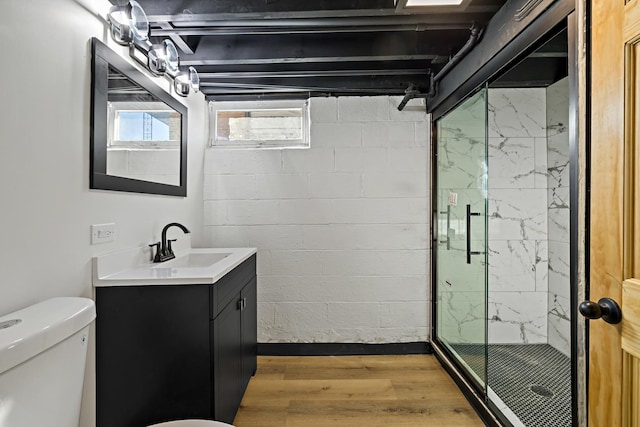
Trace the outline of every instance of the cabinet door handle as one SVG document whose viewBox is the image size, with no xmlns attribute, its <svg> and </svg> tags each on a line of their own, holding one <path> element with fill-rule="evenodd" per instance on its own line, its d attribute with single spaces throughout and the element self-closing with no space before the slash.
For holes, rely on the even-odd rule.
<svg viewBox="0 0 640 427">
<path fill-rule="evenodd" d="M 237 305 L 237 309 L 242 311 L 244 307 L 243 306 L 243 301 L 241 298 L 239 301 L 238 299 Z"/>
</svg>

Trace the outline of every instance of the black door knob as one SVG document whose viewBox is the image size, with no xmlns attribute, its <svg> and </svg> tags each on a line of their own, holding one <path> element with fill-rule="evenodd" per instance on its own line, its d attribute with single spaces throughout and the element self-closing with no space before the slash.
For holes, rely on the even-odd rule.
<svg viewBox="0 0 640 427">
<path fill-rule="evenodd" d="M 597 304 L 592 301 L 583 301 L 579 306 L 580 313 L 585 317 L 589 319 L 597 319 L 601 318 L 608 323 L 615 324 L 619 323 L 622 318 L 622 313 L 618 304 L 613 300 L 609 298 L 601 298 Z"/>
</svg>

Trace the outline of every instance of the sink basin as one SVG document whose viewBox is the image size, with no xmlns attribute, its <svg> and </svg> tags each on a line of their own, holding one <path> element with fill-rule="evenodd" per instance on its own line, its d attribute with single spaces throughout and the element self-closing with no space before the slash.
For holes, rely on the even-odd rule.
<svg viewBox="0 0 640 427">
<path fill-rule="evenodd" d="M 188 254 L 163 263 L 156 264 L 151 268 L 207 268 L 227 257 L 231 254 L 229 253 L 190 253 Z"/>
<path fill-rule="evenodd" d="M 150 249 L 145 246 L 107 254 L 93 258 L 93 284 L 97 287 L 155 285 L 171 285 L 214 284 L 222 277 L 234 268 L 250 257 L 256 254 L 256 248 L 202 248 L 176 247 L 178 254 L 177 258 L 161 263 L 153 263 L 150 259 Z"/>
</svg>

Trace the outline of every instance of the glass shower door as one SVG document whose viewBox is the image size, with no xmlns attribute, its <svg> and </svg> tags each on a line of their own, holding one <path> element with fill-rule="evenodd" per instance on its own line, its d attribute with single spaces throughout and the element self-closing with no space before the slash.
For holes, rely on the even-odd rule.
<svg viewBox="0 0 640 427">
<path fill-rule="evenodd" d="M 487 90 L 483 88 L 437 122 L 436 211 L 437 243 L 435 252 L 436 308 L 436 332 L 438 341 L 446 347 L 480 387 L 485 388 L 487 372 L 487 264 L 486 260 L 487 220 Z"/>
</svg>

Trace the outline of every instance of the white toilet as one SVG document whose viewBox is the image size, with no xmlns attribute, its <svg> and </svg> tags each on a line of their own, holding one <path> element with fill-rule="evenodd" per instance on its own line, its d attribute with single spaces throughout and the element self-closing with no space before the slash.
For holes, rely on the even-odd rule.
<svg viewBox="0 0 640 427">
<path fill-rule="evenodd" d="M 95 305 L 91 299 L 70 297 L 50 299 L 4 316 L 0 317 L 0 427 L 32 427 L 37 426 L 78 427 L 85 367 L 89 326 L 95 317 Z M 231 425 L 219 422 L 206 420 L 184 420 L 157 424 L 149 427 L 222 427 Z"/>
<path fill-rule="evenodd" d="M 89 330 L 89 325 L 95 317 L 95 308 L 92 300 L 83 298 L 53 298 L 28 307 L 0 318 L 0 427 L 32 427 L 37 426 L 78 427 Z"/>
</svg>

